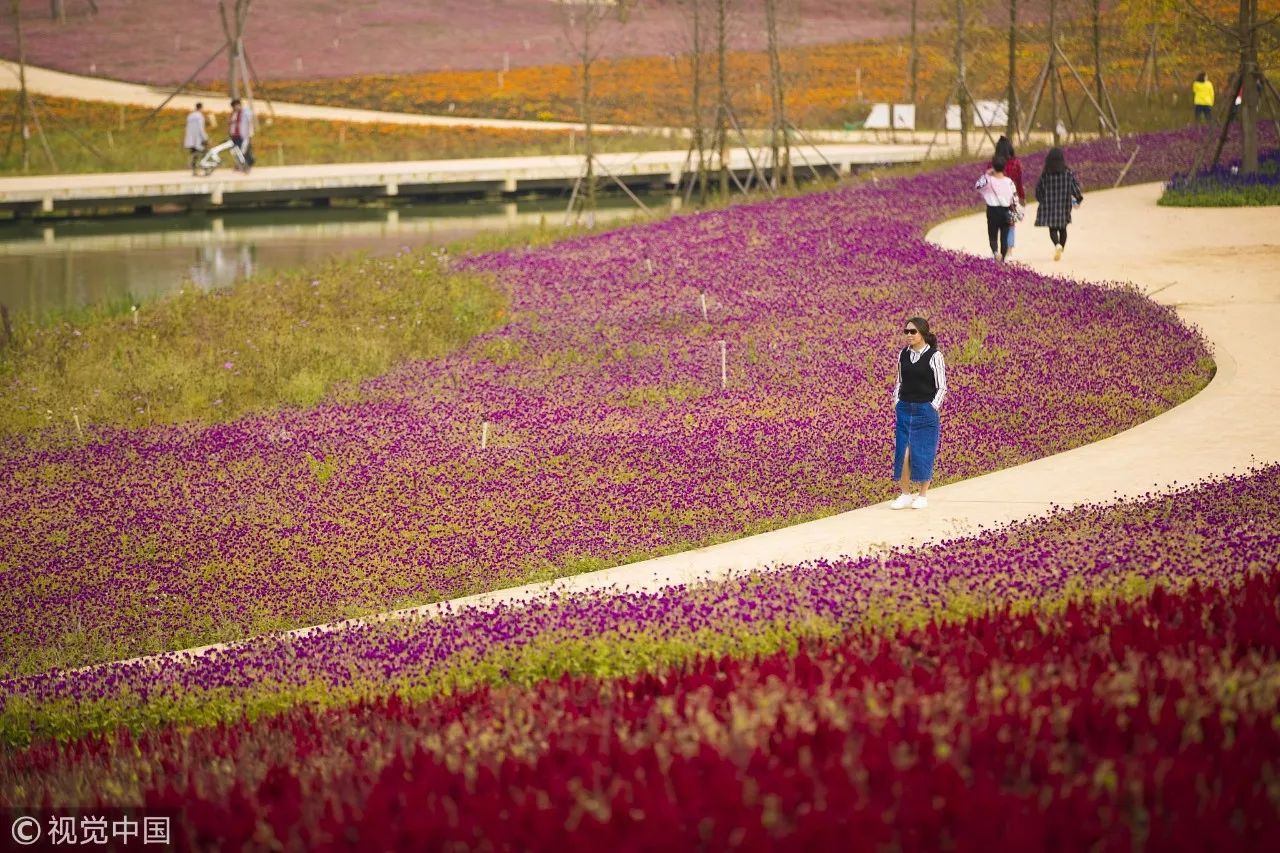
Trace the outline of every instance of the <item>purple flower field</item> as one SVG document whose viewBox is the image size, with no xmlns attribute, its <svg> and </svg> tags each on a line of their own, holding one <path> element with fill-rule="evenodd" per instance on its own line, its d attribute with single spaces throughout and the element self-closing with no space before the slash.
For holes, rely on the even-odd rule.
<svg viewBox="0 0 1280 853">
<path fill-rule="evenodd" d="M 1273 574 L 1280 547 L 1280 466 L 1271 467 L 1117 504 L 1075 508 L 974 537 L 853 560 L 811 563 L 721 582 L 672 587 L 657 593 L 602 592 L 562 596 L 551 594 L 522 606 L 463 610 L 437 618 L 414 617 L 342 630 L 265 637 L 196 657 L 174 655 L 0 682 L 0 742 L 16 743 L 125 727 L 140 731 L 175 720 L 208 724 L 287 709 L 302 703 L 342 708 L 350 702 L 394 694 L 408 699 L 456 694 L 483 685 L 532 685 L 567 674 L 625 675 L 709 656 L 769 654 L 807 639 L 836 639 L 857 632 L 891 632 L 899 627 L 980 617 L 995 609 L 1051 615 L 1082 599 L 1107 604 L 1140 599 L 1158 587 L 1178 593 L 1194 582 L 1220 591 L 1239 584 L 1251 573 Z"/>
<path fill-rule="evenodd" d="M 1207 381 L 1212 365 L 1204 342 L 1172 314 L 1129 289 L 1078 284 L 935 249 L 920 239 L 927 224 L 974 207 L 970 166 L 763 204 L 746 205 L 562 243 L 546 249 L 467 259 L 466 266 L 494 273 L 510 294 L 513 322 L 444 359 L 412 363 L 365 385 L 363 403 L 283 411 L 226 425 L 93 432 L 82 446 L 11 442 L 0 453 L 0 676 L 226 639 L 551 577 L 866 505 L 888 496 L 893 368 L 903 317 L 929 316 L 948 356 L 951 391 L 944 409 L 939 478 L 952 481 L 1061 451 L 1123 430 L 1190 396 Z M 1129 182 L 1164 179 L 1190 162 L 1198 137 L 1173 133 L 1073 148 L 1069 159 L 1086 186 L 1109 186 L 1139 143 Z M 1154 375 L 1129 358 L 1132 328 L 1141 328 L 1167 373 Z M 727 389 L 720 390 L 720 340 L 727 352 Z M 487 449 L 479 448 L 483 421 L 492 424 Z"/>
</svg>

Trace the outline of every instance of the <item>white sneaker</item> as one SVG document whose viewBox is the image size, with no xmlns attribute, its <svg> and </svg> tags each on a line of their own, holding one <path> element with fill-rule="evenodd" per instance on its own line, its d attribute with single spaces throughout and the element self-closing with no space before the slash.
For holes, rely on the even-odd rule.
<svg viewBox="0 0 1280 853">
<path fill-rule="evenodd" d="M 899 510 L 904 509 L 911 505 L 913 501 L 913 497 L 910 495 L 905 493 L 900 495 L 889 503 L 889 508 L 893 510 Z"/>
<path fill-rule="evenodd" d="M 916 496 L 910 503 L 911 508 L 916 509 L 923 509 L 928 507 L 928 502 L 926 497 L 922 496 Z"/>
</svg>

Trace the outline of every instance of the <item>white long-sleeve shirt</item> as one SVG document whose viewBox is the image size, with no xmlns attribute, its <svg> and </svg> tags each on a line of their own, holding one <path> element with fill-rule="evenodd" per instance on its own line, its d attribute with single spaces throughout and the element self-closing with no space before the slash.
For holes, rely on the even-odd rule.
<svg viewBox="0 0 1280 853">
<path fill-rule="evenodd" d="M 1013 202 L 1016 196 L 1016 186 L 1013 180 L 1002 174 L 990 175 L 983 174 L 975 184 L 975 190 L 979 192 L 987 206 L 1009 207 Z"/>
<path fill-rule="evenodd" d="M 202 149 L 207 145 L 208 139 L 205 127 L 205 119 L 203 113 L 194 109 L 186 118 L 184 141 L 184 147 L 188 149 Z"/>
<path fill-rule="evenodd" d="M 936 410 L 940 409 L 947 390 L 946 379 L 945 361 L 941 352 L 927 344 L 924 349 L 917 351 L 908 347 L 908 356 L 914 365 L 927 352 L 931 352 L 928 363 L 933 373 L 937 389 L 931 404 Z M 901 379 L 901 368 L 899 363 L 893 395 L 893 403 L 895 408 L 900 399 Z"/>
</svg>

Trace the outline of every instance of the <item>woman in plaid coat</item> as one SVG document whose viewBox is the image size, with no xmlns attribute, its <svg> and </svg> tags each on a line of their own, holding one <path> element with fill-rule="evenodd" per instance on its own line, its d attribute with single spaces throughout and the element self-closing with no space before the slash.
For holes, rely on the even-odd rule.
<svg viewBox="0 0 1280 853">
<path fill-rule="evenodd" d="M 1067 167 L 1063 150 L 1055 146 L 1048 152 L 1043 169 L 1035 189 L 1035 197 L 1038 203 L 1035 223 L 1036 227 L 1047 227 L 1055 247 L 1055 261 L 1060 260 L 1067 240 L 1067 227 L 1072 221 L 1071 207 L 1084 201 L 1078 180 L 1072 171 Z"/>
</svg>

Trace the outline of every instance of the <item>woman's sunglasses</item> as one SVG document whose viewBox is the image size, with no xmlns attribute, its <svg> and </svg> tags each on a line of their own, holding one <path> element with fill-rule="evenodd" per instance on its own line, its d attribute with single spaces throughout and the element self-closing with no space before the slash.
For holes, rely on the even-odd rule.
<svg viewBox="0 0 1280 853">
<path fill-rule="evenodd" d="M 918 330 L 913 328 L 905 328 L 903 333 L 906 335 L 911 335 L 918 334 Z"/>
</svg>

